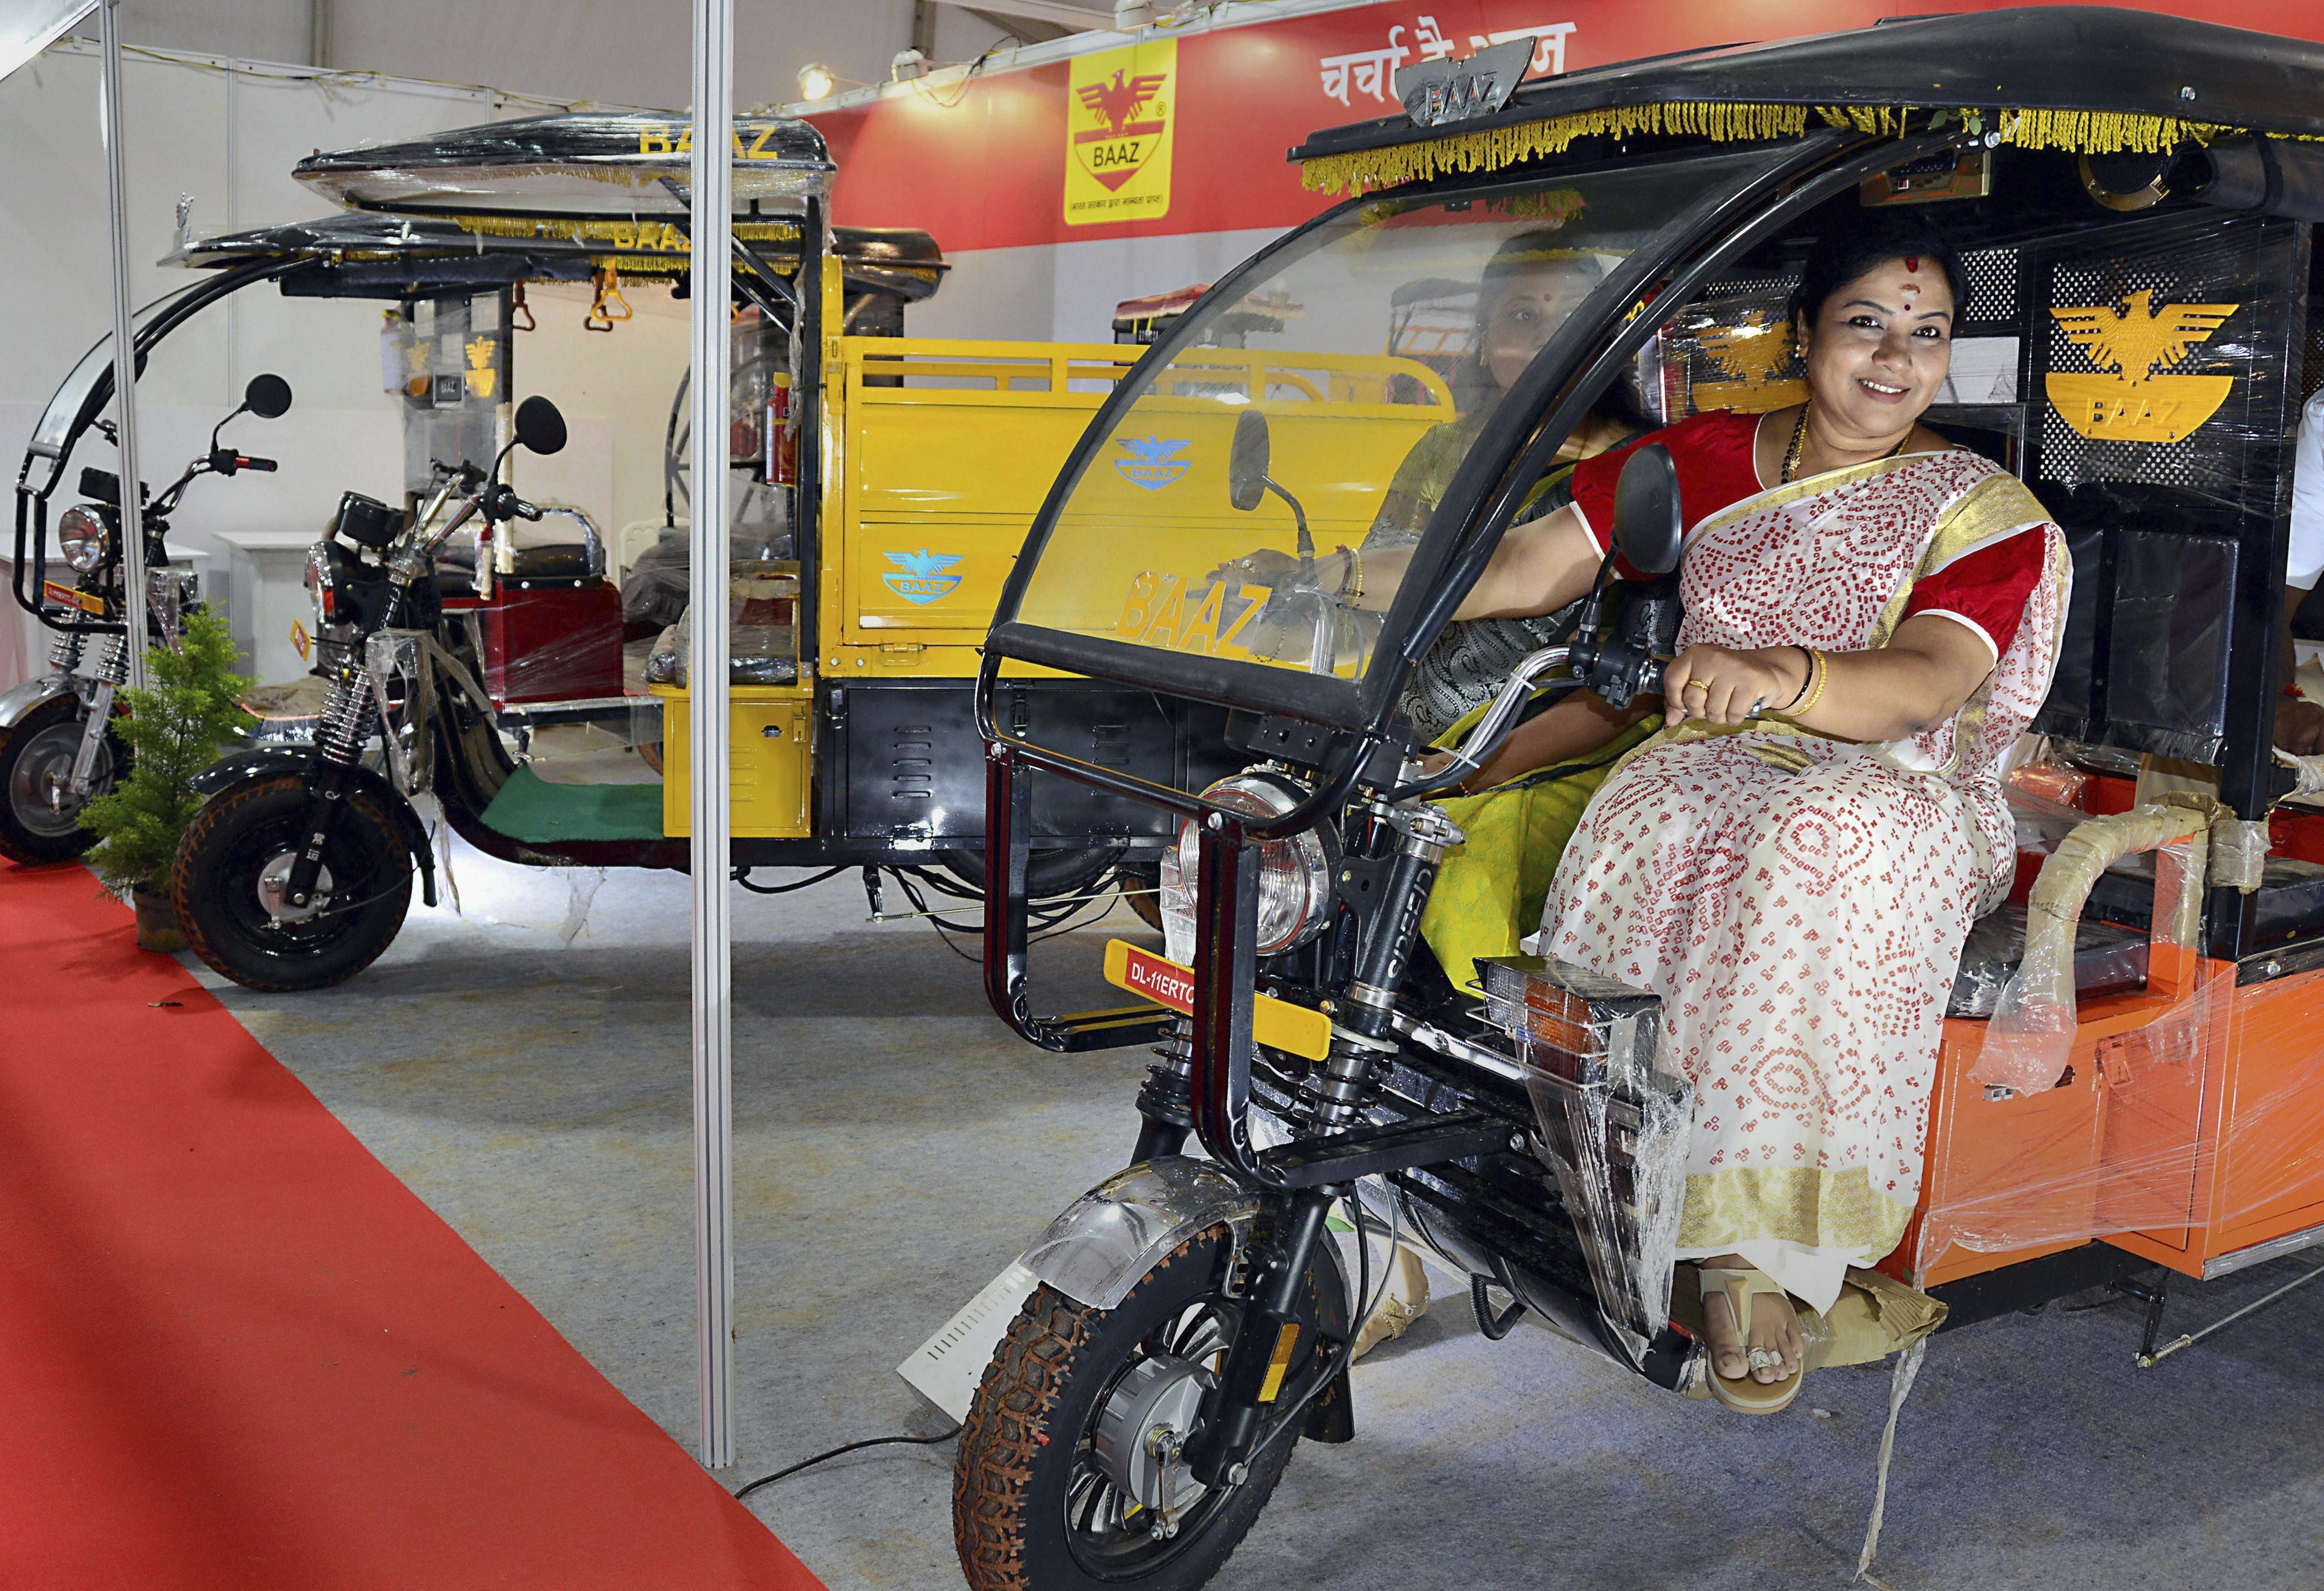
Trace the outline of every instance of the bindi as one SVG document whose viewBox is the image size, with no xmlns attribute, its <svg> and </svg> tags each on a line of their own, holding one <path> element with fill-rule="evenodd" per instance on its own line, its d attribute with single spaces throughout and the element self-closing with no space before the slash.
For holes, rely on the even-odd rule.
<svg viewBox="0 0 2324 1591">
<path fill-rule="evenodd" d="M 1917 272 L 1919 266 L 1919 261 L 1917 256 L 1909 255 L 1904 257 L 1904 262 L 1908 272 Z"/>
</svg>

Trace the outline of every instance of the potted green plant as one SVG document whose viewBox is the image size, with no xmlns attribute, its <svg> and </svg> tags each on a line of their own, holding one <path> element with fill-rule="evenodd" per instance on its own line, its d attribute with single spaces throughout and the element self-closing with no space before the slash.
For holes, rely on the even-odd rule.
<svg viewBox="0 0 2324 1591">
<path fill-rule="evenodd" d="M 129 713 L 118 731 L 131 751 L 130 770 L 109 793 L 88 804 L 82 821 L 100 840 L 87 860 L 109 888 L 130 891 L 136 910 L 138 944 L 143 949 L 166 952 L 184 950 L 169 896 L 169 874 L 180 840 L 203 799 L 192 787 L 192 778 L 217 759 L 222 747 L 254 722 L 240 704 L 249 683 L 234 673 L 235 648 L 224 618 L 198 610 L 186 617 L 180 649 L 154 646 L 148 652 L 149 689 L 122 693 Z"/>
</svg>

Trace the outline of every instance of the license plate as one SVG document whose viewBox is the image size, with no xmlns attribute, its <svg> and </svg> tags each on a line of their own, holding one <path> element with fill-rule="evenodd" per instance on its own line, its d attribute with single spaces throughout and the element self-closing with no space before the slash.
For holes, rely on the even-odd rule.
<svg viewBox="0 0 2324 1591">
<path fill-rule="evenodd" d="M 1106 946 L 1105 973 L 1108 982 L 1185 1015 L 1194 1014 L 1194 970 L 1115 939 Z M 1261 1044 L 1314 1060 L 1323 1060 L 1329 1054 L 1332 1025 L 1324 1014 L 1261 994 L 1253 994 L 1253 1037 Z"/>
<path fill-rule="evenodd" d="M 72 607 L 92 615 L 102 617 L 105 611 L 104 599 L 99 595 L 81 592 L 55 581 L 43 581 L 43 596 L 48 602 L 60 605 Z"/>
</svg>

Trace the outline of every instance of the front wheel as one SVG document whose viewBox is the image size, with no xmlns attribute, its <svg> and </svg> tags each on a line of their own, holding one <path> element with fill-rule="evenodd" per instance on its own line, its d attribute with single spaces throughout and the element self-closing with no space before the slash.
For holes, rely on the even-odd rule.
<svg viewBox="0 0 2324 1591">
<path fill-rule="evenodd" d="M 1286 1430 L 1251 1458 L 1240 1485 L 1208 1489 L 1188 1474 L 1177 1452 L 1191 1434 L 1205 1382 L 1220 1370 L 1241 1313 L 1226 1289 L 1232 1255 L 1223 1226 L 1192 1237 L 1149 1274 L 1111 1311 L 1078 1305 L 1045 1284 L 1037 1290 L 1005 1334 L 981 1383 L 962 1432 L 954 1480 L 954 1542 L 971 1591 L 1192 1591 L 1208 1582 L 1243 1539 L 1272 1493 L 1299 1437 Z M 1311 1271 L 1303 1315 L 1312 1352 L 1319 1269 Z"/>
<path fill-rule="evenodd" d="M 309 787 L 304 775 L 288 773 L 235 785 L 203 807 L 188 828 L 173 860 L 170 892 L 189 947 L 211 968 L 243 986 L 272 993 L 315 989 L 345 981 L 370 964 L 392 941 L 409 908 L 413 858 L 392 813 L 368 790 L 347 791 L 326 851 L 314 899 L 305 907 L 292 907 L 286 899 L 286 881 L 303 836 Z"/>
<path fill-rule="evenodd" d="M 87 791 L 76 796 L 69 789 L 70 776 L 83 740 L 86 707 L 77 695 L 66 694 L 47 702 L 0 733 L 0 856 L 28 866 L 66 861 L 85 852 L 97 838 L 79 821 L 88 801 L 109 791 L 128 760 L 126 750 L 109 727 L 100 740 Z"/>
</svg>

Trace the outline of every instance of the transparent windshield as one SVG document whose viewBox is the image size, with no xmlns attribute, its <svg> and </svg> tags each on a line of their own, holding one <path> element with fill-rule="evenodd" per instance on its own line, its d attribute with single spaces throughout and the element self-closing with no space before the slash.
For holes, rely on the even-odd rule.
<svg viewBox="0 0 2324 1591">
<path fill-rule="evenodd" d="M 1361 204 L 1310 231 L 1269 262 L 1269 273 L 1231 301 L 1208 302 L 1169 338 L 1167 359 L 1119 418 L 1065 501 L 1014 617 L 1020 622 L 1092 637 L 1357 680 L 1370 662 L 1406 560 L 1375 556 L 1415 543 L 1502 396 L 1559 327 L 1579 313 L 1611 330 L 1629 308 L 1600 291 L 1630 254 L 1708 190 L 1725 190 L 1766 164 L 1765 151 L 1469 189 L 1455 196 Z M 1600 405 L 1625 418 L 1640 413 L 1637 394 L 1614 391 Z"/>
</svg>

